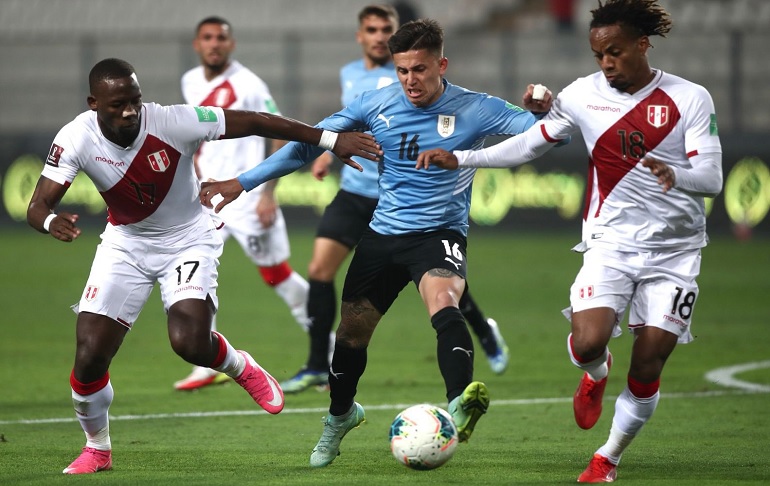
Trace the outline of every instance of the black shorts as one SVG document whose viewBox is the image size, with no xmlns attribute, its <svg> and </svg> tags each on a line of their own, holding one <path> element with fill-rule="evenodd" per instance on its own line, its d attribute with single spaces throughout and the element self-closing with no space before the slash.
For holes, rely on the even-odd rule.
<svg viewBox="0 0 770 486">
<path fill-rule="evenodd" d="M 316 237 L 323 237 L 337 241 L 350 248 L 354 248 L 360 239 L 363 232 L 367 229 L 379 199 L 366 197 L 342 190 L 339 190 L 332 202 L 325 208 L 322 218 L 317 230 Z"/>
<path fill-rule="evenodd" d="M 354 301 L 363 297 L 369 300 L 377 311 L 384 315 L 402 290 L 410 280 L 418 286 L 423 275 L 428 271 L 435 268 L 447 269 L 465 279 L 467 273 L 466 238 L 456 231 L 444 230 L 404 235 L 381 235 L 368 228 L 360 240 L 348 269 L 341 299 L 346 302 Z"/>
</svg>

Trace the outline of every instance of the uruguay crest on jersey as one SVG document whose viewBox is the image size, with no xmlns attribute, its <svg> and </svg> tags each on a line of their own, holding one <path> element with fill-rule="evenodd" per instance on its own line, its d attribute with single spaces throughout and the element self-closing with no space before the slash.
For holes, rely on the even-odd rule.
<svg viewBox="0 0 770 486">
<path fill-rule="evenodd" d="M 455 129 L 455 116 L 451 115 L 438 115 L 438 119 L 437 130 L 441 137 L 445 138 L 453 134 Z"/>
</svg>

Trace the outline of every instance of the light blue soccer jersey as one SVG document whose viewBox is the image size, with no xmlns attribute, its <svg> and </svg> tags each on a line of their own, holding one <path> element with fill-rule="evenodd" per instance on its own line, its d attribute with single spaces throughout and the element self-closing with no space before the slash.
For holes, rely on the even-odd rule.
<svg viewBox="0 0 770 486">
<path fill-rule="evenodd" d="M 439 99 L 428 107 L 418 108 L 408 101 L 400 84 L 396 83 L 378 90 L 364 92 L 344 109 L 319 123 L 317 127 L 338 132 L 357 130 L 371 131 L 385 154 L 379 164 L 379 200 L 369 227 L 381 234 L 394 235 L 434 231 L 440 229 L 451 229 L 467 235 L 472 183 L 475 169 L 451 171 L 432 166 L 427 170 L 415 170 L 417 156 L 422 151 L 434 148 L 442 148 L 449 151 L 481 148 L 485 137 L 493 135 L 514 135 L 524 131 L 536 122 L 534 115 L 499 98 L 467 90 L 444 81 L 444 92 Z M 249 190 L 266 181 L 289 173 L 316 158 L 323 150 L 314 146 L 294 142 L 288 144 L 261 164 L 238 177 L 244 188 Z"/>
<path fill-rule="evenodd" d="M 378 89 L 398 81 L 393 62 L 371 69 L 366 69 L 363 58 L 349 63 L 340 69 L 340 81 L 342 89 L 342 95 L 341 99 L 343 107 L 347 106 L 365 91 Z M 360 172 L 344 163 L 341 172 L 341 188 L 349 192 L 370 198 L 378 198 L 378 174 L 377 165 L 371 161 L 358 158 L 353 159 L 363 167 L 364 171 Z"/>
</svg>

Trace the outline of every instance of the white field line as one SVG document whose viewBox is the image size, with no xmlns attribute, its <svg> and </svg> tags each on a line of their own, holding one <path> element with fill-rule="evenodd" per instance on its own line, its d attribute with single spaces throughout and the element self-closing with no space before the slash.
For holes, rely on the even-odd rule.
<svg viewBox="0 0 770 486">
<path fill-rule="evenodd" d="M 766 361 L 755 362 L 715 369 L 705 374 L 705 379 L 715 384 L 732 388 L 736 388 L 751 392 L 761 392 L 765 393 L 770 392 L 770 386 L 753 383 L 737 379 L 734 375 L 744 372 L 759 369 L 770 368 L 770 360 Z"/>
<path fill-rule="evenodd" d="M 747 382 L 734 378 L 735 374 L 747 371 L 764 368 L 770 368 L 770 361 L 761 361 L 711 370 L 705 376 L 706 380 L 733 389 L 712 391 L 681 393 L 663 393 L 662 397 L 667 399 L 678 398 L 704 398 L 720 396 L 739 395 L 754 393 L 770 393 L 770 386 Z M 191 418 L 268 415 L 264 410 L 245 410 L 243 411 L 225 411 L 124 415 L 110 415 L 110 421 L 152 420 L 160 419 Z M 572 397 L 562 397 L 558 398 L 542 398 L 491 400 L 495 408 L 502 406 L 521 406 L 541 404 L 568 403 L 572 401 Z M 75 417 L 62 418 L 34 419 L 0 420 L 0 425 L 43 424 L 77 422 Z M 400 411 L 414 403 L 394 403 L 375 405 L 367 404 L 365 408 L 369 410 L 389 410 Z M 286 408 L 280 414 L 308 414 L 315 413 L 323 415 L 327 412 L 327 407 L 321 408 Z M 611 396 L 605 396 L 604 401 L 614 401 L 617 397 Z M 437 403 L 438 406 L 445 406 Z"/>
</svg>

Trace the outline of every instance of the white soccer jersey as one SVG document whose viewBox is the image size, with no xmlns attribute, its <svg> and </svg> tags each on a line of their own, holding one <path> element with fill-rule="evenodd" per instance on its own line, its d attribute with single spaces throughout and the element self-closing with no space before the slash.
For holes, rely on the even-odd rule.
<svg viewBox="0 0 770 486">
<path fill-rule="evenodd" d="M 582 132 L 589 154 L 589 166 L 584 217 L 582 249 L 598 245 L 623 251 L 663 251 L 696 249 L 707 245 L 705 208 L 703 198 L 676 188 L 664 193 L 655 176 L 639 162 L 646 155 L 664 162 L 678 172 L 689 174 L 695 169 L 714 181 L 721 185 L 721 168 L 715 165 L 706 168 L 698 155 L 721 154 L 713 102 L 705 88 L 673 75 L 657 71 L 651 83 L 633 95 L 611 88 L 601 72 L 576 80 L 559 94 L 548 114 L 527 132 L 482 151 L 455 151 L 461 167 L 512 167 L 529 161 L 557 142 L 578 131 Z M 716 187 L 712 183 L 708 189 L 697 187 L 696 192 L 709 193 Z M 700 164 L 694 168 L 691 158 Z M 720 171 L 710 175 L 711 169 Z"/>
<path fill-rule="evenodd" d="M 611 88 L 601 72 L 577 80 L 560 93 L 549 114 L 543 119 L 541 127 L 546 138 L 561 139 L 580 129 L 589 153 L 589 166 L 582 240 L 590 247 L 597 244 L 623 250 L 667 250 L 700 248 L 707 244 L 704 200 L 674 188 L 665 194 L 649 170 L 638 162 L 647 154 L 672 166 L 686 169 L 691 167 L 688 158 L 698 154 L 721 153 L 720 142 L 716 132 L 715 110 L 711 97 L 704 88 L 681 78 L 658 70 L 653 81 L 633 95 Z"/>
<path fill-rule="evenodd" d="M 206 80 L 203 67 L 199 66 L 190 70 L 184 74 L 181 81 L 182 92 L 186 103 L 203 106 L 215 106 L 228 109 L 264 112 L 281 115 L 265 82 L 251 71 L 238 62 L 233 60 L 228 68 L 220 75 L 210 81 Z M 251 136 L 242 138 L 225 140 L 203 144 L 198 153 L 197 162 L 201 180 L 226 180 L 250 169 L 265 159 L 266 138 Z M 242 195 L 223 210 L 221 216 L 230 224 L 230 214 L 240 210 L 253 212 L 259 200 L 262 189 L 258 189 Z"/>
<path fill-rule="evenodd" d="M 183 233 L 202 221 L 204 213 L 198 198 L 200 185 L 195 175 L 192 158 L 202 141 L 217 139 L 225 133 L 224 115 L 221 109 L 181 105 L 163 106 L 153 103 L 144 103 L 141 111 L 139 135 L 131 146 L 123 148 L 106 139 L 98 126 L 96 112 L 87 110 L 61 129 L 55 138 L 41 175 L 64 185 L 71 184 L 78 172 L 84 172 L 93 182 L 108 206 L 108 221 L 121 234 L 149 237 L 166 236 Z"/>
</svg>

